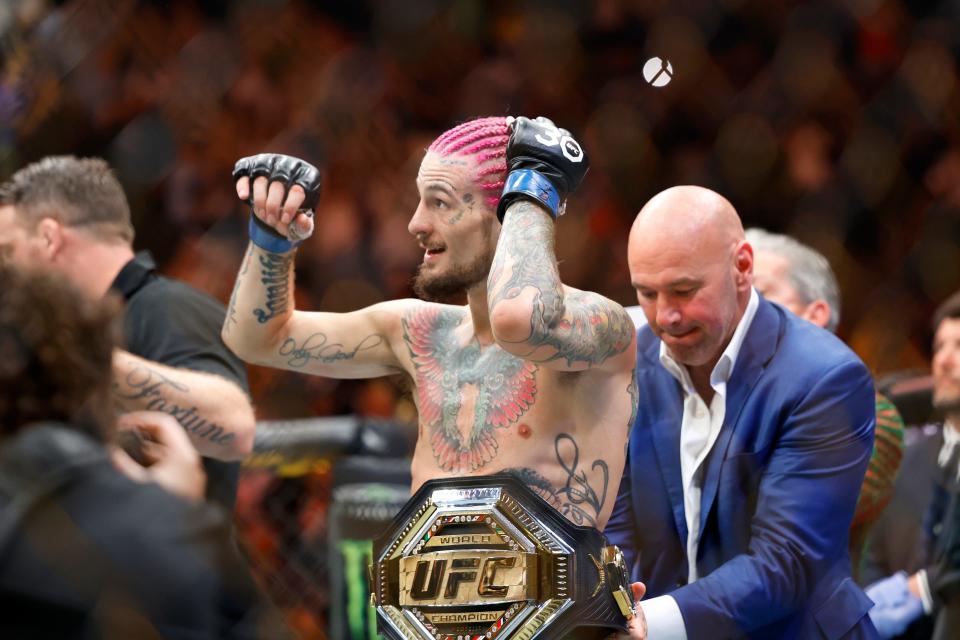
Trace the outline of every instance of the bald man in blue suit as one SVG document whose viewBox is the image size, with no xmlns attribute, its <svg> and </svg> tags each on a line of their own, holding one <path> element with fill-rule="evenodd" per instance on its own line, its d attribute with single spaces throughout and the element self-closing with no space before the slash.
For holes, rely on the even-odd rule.
<svg viewBox="0 0 960 640">
<path fill-rule="evenodd" d="M 872 603 L 852 580 L 847 535 L 872 446 L 875 415 L 873 382 L 864 364 L 835 336 L 762 299 L 752 286 L 752 253 L 733 205 L 716 193 L 699 187 L 675 187 L 655 196 L 639 214 L 630 235 L 628 254 L 632 281 L 648 324 L 638 331 L 637 414 L 630 436 L 628 460 L 607 536 L 624 550 L 633 578 L 646 584 L 646 597 L 639 605 L 630 635 L 651 640 L 742 638 L 824 639 L 877 637 L 867 613 Z"/>
</svg>

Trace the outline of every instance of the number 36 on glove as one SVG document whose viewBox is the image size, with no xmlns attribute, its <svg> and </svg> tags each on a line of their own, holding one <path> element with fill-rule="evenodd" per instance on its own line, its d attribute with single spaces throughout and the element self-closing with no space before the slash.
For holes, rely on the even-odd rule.
<svg viewBox="0 0 960 640">
<path fill-rule="evenodd" d="M 533 119 L 520 117 L 507 119 L 511 132 L 506 154 L 509 171 L 497 212 L 498 218 L 502 222 L 509 205 L 519 199 L 529 199 L 537 202 L 546 208 L 554 218 L 564 213 L 567 198 L 580 184 L 589 167 L 589 161 L 581 146 L 566 129 L 556 127 L 552 121 L 543 117 Z"/>
</svg>

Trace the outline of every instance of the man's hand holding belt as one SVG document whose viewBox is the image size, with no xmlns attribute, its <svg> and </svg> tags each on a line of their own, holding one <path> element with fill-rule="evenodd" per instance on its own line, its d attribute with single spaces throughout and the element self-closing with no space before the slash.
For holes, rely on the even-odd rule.
<svg viewBox="0 0 960 640">
<path fill-rule="evenodd" d="M 646 589 L 645 585 L 641 582 L 636 582 L 631 584 L 631 588 L 634 601 L 634 617 L 629 620 L 627 624 L 627 633 L 616 634 L 616 640 L 647 640 L 647 624 L 645 616 L 641 606 L 640 601 L 645 593 Z"/>
</svg>

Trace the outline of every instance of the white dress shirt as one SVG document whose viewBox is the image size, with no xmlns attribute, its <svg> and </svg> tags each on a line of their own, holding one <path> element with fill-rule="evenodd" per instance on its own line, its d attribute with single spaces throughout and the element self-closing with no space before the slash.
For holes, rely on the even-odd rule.
<svg viewBox="0 0 960 640">
<path fill-rule="evenodd" d="M 960 445 L 960 427 L 956 427 L 948 420 L 944 422 L 942 430 L 943 444 L 938 455 L 938 465 L 943 468 L 952 463 L 952 459 L 956 455 L 954 452 Z M 957 474 L 956 479 L 960 480 L 960 466 L 954 471 Z"/>
<path fill-rule="evenodd" d="M 680 435 L 680 457 L 684 502 L 684 510 L 688 533 L 686 543 L 688 566 L 688 583 L 698 579 L 696 563 L 699 539 L 703 463 L 715 442 L 724 421 L 726 409 L 727 383 L 732 374 L 740 351 L 759 304 L 759 296 L 754 288 L 743 315 L 728 344 L 711 372 L 710 381 L 714 394 L 708 407 L 694 387 L 687 367 L 675 360 L 665 343 L 661 342 L 659 359 L 662 365 L 681 385 L 683 396 L 683 411 Z M 653 640 L 686 640 L 687 636 L 681 613 L 675 599 L 666 594 L 640 603 L 648 623 L 648 639 Z"/>
<path fill-rule="evenodd" d="M 630 306 L 624 308 L 633 321 L 636 328 L 639 329 L 648 324 L 645 314 L 640 306 Z"/>
</svg>

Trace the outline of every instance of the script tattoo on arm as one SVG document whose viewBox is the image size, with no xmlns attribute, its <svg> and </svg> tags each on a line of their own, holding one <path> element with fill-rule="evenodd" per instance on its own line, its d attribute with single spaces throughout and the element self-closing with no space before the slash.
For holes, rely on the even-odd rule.
<svg viewBox="0 0 960 640">
<path fill-rule="evenodd" d="M 522 202 L 512 205 L 506 217 L 488 282 L 492 295 L 489 305 L 491 312 L 499 302 L 519 297 L 526 288 L 534 289 L 534 294 L 529 337 L 523 342 L 531 347 L 531 353 L 544 346 L 551 347 L 556 352 L 540 361 L 565 360 L 568 367 L 578 363 L 601 364 L 609 358 L 624 352 L 631 344 L 634 328 L 628 314 L 620 307 L 595 294 L 584 292 L 571 292 L 565 296 L 553 252 L 553 224 L 535 204 Z"/>
<path fill-rule="evenodd" d="M 287 311 L 289 300 L 291 278 L 290 273 L 294 257 L 293 253 L 286 254 L 266 253 L 260 256 L 259 261 L 261 277 L 261 282 L 265 287 L 266 296 L 263 308 L 256 308 L 252 311 L 259 323 L 263 324 Z"/>
<path fill-rule="evenodd" d="M 362 339 L 353 349 L 344 351 L 342 343 L 330 343 L 326 334 L 322 333 L 314 333 L 304 340 L 299 346 L 293 338 L 287 338 L 279 348 L 279 355 L 289 357 L 286 365 L 296 368 L 301 368 L 313 361 L 325 364 L 343 360 L 353 359 L 360 352 L 375 348 L 385 341 L 380 334 L 371 334 Z"/>
<path fill-rule="evenodd" d="M 224 333 L 229 333 L 233 326 L 238 323 L 236 316 L 236 300 L 242 279 L 248 271 L 253 253 L 253 246 L 251 242 L 244 257 L 240 273 L 236 281 L 231 295 L 226 313 L 226 321 L 224 329 Z"/>
<path fill-rule="evenodd" d="M 184 428 L 189 434 L 216 444 L 227 445 L 234 439 L 235 434 L 224 430 L 221 426 L 204 418 L 199 414 L 196 406 L 189 403 L 179 403 L 169 396 L 174 393 L 182 395 L 191 393 L 189 387 L 165 376 L 155 369 L 145 366 L 140 366 L 131 370 L 120 380 L 115 380 L 112 385 L 115 398 L 121 407 L 133 405 L 140 409 L 160 411 L 172 415 Z"/>
</svg>

